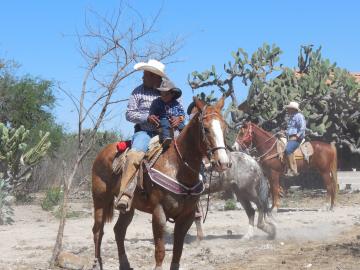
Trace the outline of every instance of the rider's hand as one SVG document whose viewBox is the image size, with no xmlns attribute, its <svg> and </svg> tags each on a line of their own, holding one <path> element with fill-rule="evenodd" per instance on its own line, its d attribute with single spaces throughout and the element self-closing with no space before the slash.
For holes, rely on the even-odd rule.
<svg viewBox="0 0 360 270">
<path fill-rule="evenodd" d="M 149 115 L 147 119 L 148 122 L 156 126 L 157 128 L 160 124 L 160 121 L 158 116 L 154 115 Z"/>
<path fill-rule="evenodd" d="M 177 127 L 182 123 L 183 119 L 182 117 L 178 117 L 172 116 L 170 119 L 170 124 L 172 128 L 176 128 Z"/>
<path fill-rule="evenodd" d="M 277 134 L 278 139 L 279 138 L 283 138 L 286 137 L 286 132 L 284 130 L 280 130 Z"/>
</svg>

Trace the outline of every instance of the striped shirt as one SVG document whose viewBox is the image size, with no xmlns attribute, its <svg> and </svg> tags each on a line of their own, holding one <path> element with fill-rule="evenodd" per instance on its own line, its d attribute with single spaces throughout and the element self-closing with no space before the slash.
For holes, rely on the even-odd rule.
<svg viewBox="0 0 360 270">
<path fill-rule="evenodd" d="M 145 88 L 143 84 L 133 90 L 128 103 L 126 114 L 126 119 L 130 122 L 140 125 L 141 130 L 150 131 L 156 131 L 156 128 L 151 124 L 147 122 L 147 118 L 148 118 L 151 105 L 154 100 L 160 96 L 158 91 L 150 88 Z"/>
</svg>

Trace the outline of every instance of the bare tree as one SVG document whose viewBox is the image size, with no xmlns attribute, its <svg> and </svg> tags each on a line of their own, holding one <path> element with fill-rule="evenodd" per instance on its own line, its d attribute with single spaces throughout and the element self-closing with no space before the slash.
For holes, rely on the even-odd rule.
<svg viewBox="0 0 360 270">
<path fill-rule="evenodd" d="M 62 205 L 62 216 L 60 222 L 56 241 L 49 267 L 53 267 L 62 248 L 62 240 L 67 211 L 67 204 L 70 187 L 82 161 L 93 147 L 98 129 L 108 115 L 110 106 L 126 100 L 116 100 L 115 94 L 120 84 L 134 73 L 133 65 L 140 61 L 145 61 L 151 58 L 167 62 L 181 48 L 182 40 L 177 37 L 165 42 L 156 40 L 154 36 L 154 27 L 159 16 L 160 11 L 148 23 L 139 12 L 128 6 L 122 6 L 110 16 L 102 16 L 95 11 L 89 10 L 86 15 L 85 26 L 85 34 L 77 34 L 79 45 L 79 50 L 86 63 L 80 96 L 78 97 L 60 86 L 59 87 L 71 100 L 76 109 L 78 116 L 78 143 L 75 161 L 71 166 L 69 173 L 65 178 L 64 185 L 64 199 Z M 85 140 L 85 130 L 90 139 Z"/>
</svg>

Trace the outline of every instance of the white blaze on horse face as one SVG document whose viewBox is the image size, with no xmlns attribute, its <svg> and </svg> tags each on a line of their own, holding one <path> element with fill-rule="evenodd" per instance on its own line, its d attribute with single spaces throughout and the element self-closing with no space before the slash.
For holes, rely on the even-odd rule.
<svg viewBox="0 0 360 270">
<path fill-rule="evenodd" d="M 211 128 L 213 131 L 215 135 L 215 147 L 223 147 L 225 148 L 223 131 L 222 130 L 221 125 L 219 120 L 214 119 L 214 120 L 211 121 Z M 229 158 L 227 154 L 225 149 L 218 149 L 217 152 L 219 159 L 220 164 L 225 168 L 225 166 L 227 167 L 229 163 Z"/>
</svg>

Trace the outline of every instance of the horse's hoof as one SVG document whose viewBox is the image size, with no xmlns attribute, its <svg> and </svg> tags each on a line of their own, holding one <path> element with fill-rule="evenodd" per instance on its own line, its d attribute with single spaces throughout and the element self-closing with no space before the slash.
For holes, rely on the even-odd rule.
<svg viewBox="0 0 360 270">
<path fill-rule="evenodd" d="M 180 264 L 178 263 L 172 263 L 170 267 L 170 270 L 179 270 L 180 268 Z"/>
<path fill-rule="evenodd" d="M 120 261 L 119 270 L 133 270 L 133 268 L 131 268 L 128 260 L 126 255 L 122 255 L 122 257 L 121 255 L 119 259 Z"/>
<path fill-rule="evenodd" d="M 269 234 L 267 238 L 267 240 L 274 240 L 276 237 L 276 231 L 274 232 Z"/>
<path fill-rule="evenodd" d="M 130 198 L 127 196 L 123 196 L 120 198 L 116 198 L 114 202 L 114 205 L 115 209 L 119 210 L 122 214 L 125 214 L 128 210 L 129 206 L 129 202 Z"/>
<path fill-rule="evenodd" d="M 247 234 L 244 235 L 241 239 L 241 241 L 247 241 L 252 239 L 253 237 L 253 235 L 251 235 L 247 233 Z"/>
<path fill-rule="evenodd" d="M 91 270 L 102 270 L 102 266 L 100 261 L 96 258 L 95 258 L 93 263 L 92 266 Z"/>
</svg>

